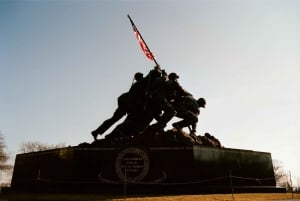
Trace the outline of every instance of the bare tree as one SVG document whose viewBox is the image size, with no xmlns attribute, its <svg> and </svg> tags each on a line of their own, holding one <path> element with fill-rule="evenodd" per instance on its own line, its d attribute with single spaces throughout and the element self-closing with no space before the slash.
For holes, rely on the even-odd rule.
<svg viewBox="0 0 300 201">
<path fill-rule="evenodd" d="M 0 182 L 3 182 L 5 179 L 1 178 L 4 177 L 4 178 L 8 175 L 11 174 L 12 166 L 13 165 L 8 164 L 9 156 L 9 154 L 5 151 L 6 147 L 4 138 L 0 130 Z"/>
<path fill-rule="evenodd" d="M 36 141 L 29 141 L 27 142 L 23 142 L 20 146 L 19 151 L 22 153 L 26 153 L 39 151 L 43 151 L 53 149 L 62 148 L 67 146 L 63 143 L 60 143 L 55 145 L 51 145 L 44 143 Z"/>
<path fill-rule="evenodd" d="M 9 160 L 9 156 L 8 154 L 5 150 L 6 147 L 4 138 L 0 130 L 0 171 L 2 171 L 7 170 L 11 168 L 11 166 L 7 164 L 8 158 Z"/>
<path fill-rule="evenodd" d="M 275 179 L 276 181 L 276 185 L 282 187 L 286 188 L 289 192 L 291 190 L 292 186 L 291 187 L 291 182 L 289 178 L 289 174 L 284 170 L 282 162 L 278 160 L 273 160 L 273 166 Z"/>
</svg>

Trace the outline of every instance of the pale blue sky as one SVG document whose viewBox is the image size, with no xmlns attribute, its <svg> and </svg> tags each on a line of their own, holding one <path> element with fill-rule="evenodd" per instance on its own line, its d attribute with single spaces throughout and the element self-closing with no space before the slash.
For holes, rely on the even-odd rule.
<svg viewBox="0 0 300 201">
<path fill-rule="evenodd" d="M 291 171 L 295 178 L 300 176 L 300 18 L 300 0 L 216 0 L 174 1 L 170 0 L 144 1 L 79 1 L 23 1 L 0 1 L 0 129 L 5 137 L 7 148 L 12 154 L 16 154 L 21 143 L 25 141 L 38 141 L 51 144 L 64 143 L 74 146 L 82 142 L 92 142 L 91 131 L 112 114 L 116 106 L 118 96 L 129 89 L 134 73 L 139 71 L 145 74 L 155 65 L 141 51 L 126 15 L 130 14 L 163 69 L 179 74 L 181 85 L 197 97 L 206 97 L 207 107 L 201 111 L 198 128 L 198 135 L 209 132 L 219 138 L 225 147 L 271 152 L 273 158 L 282 161 L 286 169 Z"/>
</svg>

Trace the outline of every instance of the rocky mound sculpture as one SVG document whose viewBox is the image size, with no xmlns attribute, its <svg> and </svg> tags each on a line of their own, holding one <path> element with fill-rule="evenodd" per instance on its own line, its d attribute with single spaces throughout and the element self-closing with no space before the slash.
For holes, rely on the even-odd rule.
<svg viewBox="0 0 300 201">
<path fill-rule="evenodd" d="M 90 143 L 81 143 L 78 147 L 112 147 L 128 145 L 155 146 L 186 146 L 199 145 L 216 147 L 223 148 L 223 147 L 218 139 L 208 133 L 202 136 L 200 135 L 191 135 L 186 132 L 181 130 L 171 129 L 163 133 L 154 132 L 152 129 L 146 129 L 143 133 L 136 135 L 138 136 L 127 138 L 128 137 L 121 138 L 123 137 L 117 138 L 107 138 L 99 140 L 95 140 L 94 142 Z"/>
</svg>

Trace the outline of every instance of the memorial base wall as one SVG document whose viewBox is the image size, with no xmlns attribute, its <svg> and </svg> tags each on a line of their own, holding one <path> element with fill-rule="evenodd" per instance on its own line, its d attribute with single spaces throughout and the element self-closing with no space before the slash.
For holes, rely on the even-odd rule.
<svg viewBox="0 0 300 201">
<path fill-rule="evenodd" d="M 190 194 L 211 193 L 252 192 L 283 192 L 284 189 L 276 188 L 271 155 L 270 153 L 247 150 L 209 147 L 198 145 L 186 147 L 158 147 L 126 146 L 119 148 L 112 147 L 100 148 L 90 148 L 72 147 L 22 154 L 18 154 L 16 158 L 12 181 L 12 190 L 26 192 L 55 192 L 110 193 L 122 194 L 125 192 L 135 194 L 150 193 L 161 194 L 165 193 L 172 194 L 179 194 L 186 193 Z"/>
</svg>

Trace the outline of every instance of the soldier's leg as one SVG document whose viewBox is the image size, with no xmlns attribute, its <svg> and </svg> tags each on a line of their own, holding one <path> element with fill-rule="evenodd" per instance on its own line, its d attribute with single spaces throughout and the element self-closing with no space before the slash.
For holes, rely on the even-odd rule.
<svg viewBox="0 0 300 201">
<path fill-rule="evenodd" d="M 188 113 L 187 120 L 189 124 L 190 127 L 191 125 L 191 130 L 192 128 L 191 132 L 196 133 L 196 125 L 198 121 L 198 115 L 195 114 L 189 111 Z"/>
<path fill-rule="evenodd" d="M 184 119 L 178 122 L 173 123 L 172 126 L 178 130 L 182 130 L 181 129 L 188 126 L 189 125 L 187 121 Z"/>
<path fill-rule="evenodd" d="M 172 124 L 173 126 L 174 127 L 179 130 L 185 127 L 187 127 L 191 125 L 195 125 L 197 123 L 198 119 L 196 115 L 189 111 L 185 112 L 180 116 L 184 119 L 180 121 Z"/>
<path fill-rule="evenodd" d="M 165 100 L 161 103 L 163 103 L 162 108 L 163 110 L 163 114 L 157 124 L 159 128 L 164 128 L 169 121 L 176 115 L 176 111 L 172 105 L 166 100 Z"/>
<path fill-rule="evenodd" d="M 131 115 L 127 115 L 127 116 L 123 122 L 119 124 L 113 129 L 111 133 L 105 136 L 106 139 L 114 139 L 123 140 L 121 139 L 130 135 L 130 129 L 132 125 L 131 123 L 132 121 L 132 117 Z"/>
<path fill-rule="evenodd" d="M 126 115 L 126 113 L 123 109 L 122 110 L 119 106 L 114 113 L 112 117 L 104 121 L 96 130 L 92 131 L 92 135 L 94 136 L 95 140 L 96 140 L 97 135 L 100 134 L 100 135 L 104 133 L 107 130 L 115 123 L 119 120 L 125 115 Z"/>
</svg>

